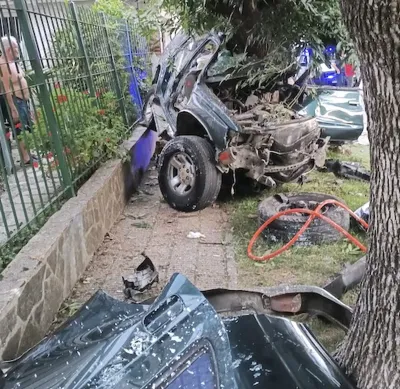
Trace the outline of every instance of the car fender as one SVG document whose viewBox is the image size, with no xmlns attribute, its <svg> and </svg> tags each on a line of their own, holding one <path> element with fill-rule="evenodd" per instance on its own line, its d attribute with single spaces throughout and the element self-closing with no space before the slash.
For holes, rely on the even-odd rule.
<svg viewBox="0 0 400 389">
<path fill-rule="evenodd" d="M 193 108 L 185 108 L 179 112 L 177 119 L 177 136 L 184 135 L 194 135 L 204 137 L 208 137 L 213 143 L 217 150 L 225 150 L 227 143 L 227 135 L 228 129 L 225 123 L 215 116 L 204 117 L 203 113 L 199 109 Z M 221 136 L 221 132 L 226 135 Z"/>
</svg>

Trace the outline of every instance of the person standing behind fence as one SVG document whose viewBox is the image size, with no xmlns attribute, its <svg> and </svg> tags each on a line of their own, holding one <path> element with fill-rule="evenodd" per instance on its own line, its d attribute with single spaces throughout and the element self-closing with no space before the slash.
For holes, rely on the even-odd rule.
<svg viewBox="0 0 400 389">
<path fill-rule="evenodd" d="M 31 124 L 29 104 L 30 95 L 27 81 L 26 81 L 23 69 L 18 65 L 19 55 L 19 47 L 16 38 L 12 36 L 4 36 L 1 39 L 0 51 L 1 49 L 0 64 L 0 73 L 2 84 L 2 89 L 1 93 L 5 95 L 13 122 L 15 126 L 17 141 L 23 161 L 26 165 L 32 163 L 32 160 L 37 158 L 30 155 L 23 140 L 20 136 L 23 130 L 31 131 Z"/>
</svg>

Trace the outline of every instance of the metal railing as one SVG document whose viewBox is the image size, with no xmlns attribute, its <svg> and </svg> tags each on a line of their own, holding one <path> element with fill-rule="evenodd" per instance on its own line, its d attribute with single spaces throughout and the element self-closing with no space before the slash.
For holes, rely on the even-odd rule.
<svg viewBox="0 0 400 389">
<path fill-rule="evenodd" d="M 91 6 L 78 5 L 73 2 L 26 0 L 1 1 L 0 14 L 1 26 L 9 26 L 11 21 L 19 36 L 14 40 L 9 33 L 1 41 L 0 71 L 1 79 L 0 100 L 2 108 L 0 112 L 0 270 L 9 259 L 1 250 L 7 244 L 13 246 L 13 239 L 20 239 L 21 232 L 37 227 L 46 217 L 59 207 L 63 200 L 74 195 L 78 186 L 90 175 L 102 160 L 115 154 L 118 145 L 127 134 L 142 106 L 141 93 L 149 67 L 149 55 L 145 40 L 136 33 L 136 26 L 128 20 L 116 19 L 94 10 Z"/>
</svg>

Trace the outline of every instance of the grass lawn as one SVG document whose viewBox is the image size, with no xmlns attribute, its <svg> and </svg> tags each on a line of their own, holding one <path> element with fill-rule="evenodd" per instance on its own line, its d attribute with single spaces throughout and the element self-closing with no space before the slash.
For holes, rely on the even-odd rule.
<svg viewBox="0 0 400 389">
<path fill-rule="evenodd" d="M 235 244 L 235 249 L 239 272 L 239 282 L 241 287 L 258 286 L 270 286 L 282 284 L 303 284 L 323 286 L 347 264 L 355 263 L 363 254 L 345 239 L 335 244 L 306 247 L 293 247 L 278 257 L 264 263 L 257 263 L 249 260 L 246 253 L 248 242 L 258 227 L 257 214 L 257 207 L 260 200 L 275 193 L 270 191 L 266 191 L 256 196 L 232 200 L 225 205 L 230 215 Z M 355 210 L 367 202 L 369 198 L 369 183 L 353 180 L 339 179 L 332 174 L 314 171 L 308 175 L 309 181 L 301 186 L 297 184 L 289 184 L 279 188 L 279 192 L 317 192 L 331 194 L 342 199 L 351 209 Z M 329 158 L 359 162 L 369 169 L 369 148 L 359 145 L 343 146 L 339 151 L 329 152 Z M 319 336 L 321 341 L 332 351 L 343 336 L 343 332 L 314 318 L 308 323 Z M 280 247 L 280 245 L 269 246 L 260 239 L 254 250 L 257 254 L 262 254 Z M 345 303 L 353 306 L 357 297 L 357 291 L 351 291 L 344 296 Z M 366 242 L 366 235 L 356 231 L 350 231 L 362 241 Z"/>
</svg>

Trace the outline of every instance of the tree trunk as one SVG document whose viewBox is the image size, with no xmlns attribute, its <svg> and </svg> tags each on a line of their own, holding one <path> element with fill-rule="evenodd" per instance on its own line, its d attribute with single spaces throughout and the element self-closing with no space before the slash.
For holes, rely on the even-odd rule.
<svg viewBox="0 0 400 389">
<path fill-rule="evenodd" d="M 400 0 L 341 0 L 342 11 L 348 28 L 353 39 L 362 64 L 361 74 L 363 79 L 371 149 L 371 198 L 370 205 L 371 213 L 369 235 L 369 249 L 366 274 L 355 310 L 351 327 L 338 354 L 339 361 L 356 380 L 360 389 L 381 389 L 400 388 L 400 26 Z"/>
</svg>

